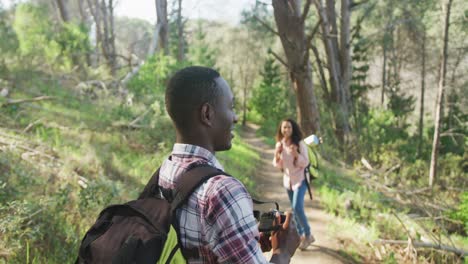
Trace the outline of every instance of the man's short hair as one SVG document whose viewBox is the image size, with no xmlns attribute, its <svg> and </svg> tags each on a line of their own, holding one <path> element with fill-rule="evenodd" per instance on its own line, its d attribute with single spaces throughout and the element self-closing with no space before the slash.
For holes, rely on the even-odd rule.
<svg viewBox="0 0 468 264">
<path fill-rule="evenodd" d="M 187 129 L 192 123 L 192 113 L 200 108 L 202 104 L 207 103 L 214 105 L 219 92 L 215 81 L 220 75 L 217 71 L 210 68 L 198 66 L 190 66 L 177 71 L 170 79 L 167 86 L 165 95 L 166 109 L 169 115 L 177 127 L 183 129 Z"/>
</svg>

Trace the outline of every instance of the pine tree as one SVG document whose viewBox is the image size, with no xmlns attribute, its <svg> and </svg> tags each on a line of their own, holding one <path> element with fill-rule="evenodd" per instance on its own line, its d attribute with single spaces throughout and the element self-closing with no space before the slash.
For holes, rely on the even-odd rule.
<svg viewBox="0 0 468 264">
<path fill-rule="evenodd" d="M 265 60 L 263 71 L 259 74 L 263 77 L 261 81 L 254 89 L 252 98 L 250 102 L 252 109 L 259 113 L 265 122 L 270 123 L 270 122 L 275 123 L 286 117 L 294 115 L 294 107 L 290 107 L 292 106 L 290 93 L 285 89 L 281 79 L 279 66 L 275 62 L 275 58 L 270 57 Z"/>
</svg>

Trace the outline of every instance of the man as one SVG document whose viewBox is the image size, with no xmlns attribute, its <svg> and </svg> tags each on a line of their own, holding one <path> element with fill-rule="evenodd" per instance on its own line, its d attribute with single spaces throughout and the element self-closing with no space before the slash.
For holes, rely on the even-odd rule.
<svg viewBox="0 0 468 264">
<path fill-rule="evenodd" d="M 167 86 L 165 98 L 167 111 L 173 122 L 176 132 L 176 141 L 171 154 L 161 165 L 159 185 L 164 188 L 174 189 L 182 173 L 195 164 L 208 164 L 222 170 L 223 168 L 214 155 L 216 151 L 222 151 L 230 149 L 233 136 L 233 129 L 238 120 L 234 110 L 234 98 L 230 87 L 217 71 L 209 68 L 195 66 L 185 68 L 175 73 L 169 81 Z M 211 178 L 195 190 L 186 204 L 177 210 L 176 215 L 179 226 L 179 238 L 184 251 L 195 253 L 188 259 L 188 263 L 267 263 L 259 244 L 260 235 L 256 221 L 253 215 L 252 199 L 241 182 L 232 177 L 220 175 Z M 271 245 L 273 252 L 271 263 L 289 263 L 290 259 L 300 242 L 299 237 L 291 221 L 291 214 L 288 213 L 282 229 L 271 236 Z"/>
</svg>

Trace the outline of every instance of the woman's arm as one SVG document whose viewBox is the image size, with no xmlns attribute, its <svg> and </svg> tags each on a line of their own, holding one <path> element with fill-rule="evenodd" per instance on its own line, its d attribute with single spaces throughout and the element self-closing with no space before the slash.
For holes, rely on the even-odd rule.
<svg viewBox="0 0 468 264">
<path fill-rule="evenodd" d="M 277 142 L 275 148 L 275 152 L 272 164 L 274 165 L 272 166 L 282 169 L 283 167 L 283 161 L 281 157 L 281 154 L 283 150 L 282 148 L 282 144 L 281 142 Z"/>
<path fill-rule="evenodd" d="M 309 160 L 307 147 L 303 141 L 302 140 L 299 144 L 299 153 L 297 157 L 297 159 L 296 166 L 300 167 L 304 167 L 304 168 L 309 164 Z"/>
</svg>

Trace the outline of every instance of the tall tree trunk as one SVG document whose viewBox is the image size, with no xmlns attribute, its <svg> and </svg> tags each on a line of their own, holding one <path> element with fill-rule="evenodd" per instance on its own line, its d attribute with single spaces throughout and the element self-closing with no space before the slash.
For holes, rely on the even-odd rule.
<svg viewBox="0 0 468 264">
<path fill-rule="evenodd" d="M 115 28 L 114 7 L 114 2 L 113 0 L 109 0 L 108 11 L 109 9 L 109 47 L 111 55 L 111 57 L 112 75 L 115 76 L 117 69 L 117 53 L 115 45 Z"/>
<path fill-rule="evenodd" d="M 104 31 L 104 39 L 103 52 L 105 56 L 106 60 L 112 76 L 115 76 L 116 72 L 117 64 L 115 46 L 114 29 L 113 0 L 109 0 L 106 3 L 106 0 L 102 0 L 100 8 L 102 13 L 102 20 Z"/>
<path fill-rule="evenodd" d="M 334 0 L 327 0 L 327 5 L 325 10 L 322 0 L 314 1 L 317 10 L 322 22 L 321 24 L 321 28 L 323 35 L 322 40 L 323 40 L 326 52 L 331 86 L 331 96 L 333 99 L 335 105 L 338 109 L 335 115 L 335 124 L 336 122 L 335 135 L 343 148 L 345 145 L 346 137 L 349 132 L 349 112 L 347 94 L 346 89 L 343 84 L 342 75 L 343 70 L 340 63 L 342 62 L 340 53 L 338 47 L 338 35 L 336 21 L 335 5 Z M 350 57 L 346 61 L 346 67 L 349 67 L 348 60 L 350 64 Z M 344 32 L 345 38 L 349 38 L 349 33 Z M 346 46 L 346 41 L 342 44 Z M 351 77 L 347 75 L 349 79 Z"/>
<path fill-rule="evenodd" d="M 387 60 L 387 50 L 385 40 L 385 38 L 384 38 L 382 47 L 383 51 L 383 56 L 382 75 L 382 81 L 381 100 L 381 104 L 383 107 L 384 103 L 384 99 L 387 82 L 386 72 Z"/>
<path fill-rule="evenodd" d="M 157 17 L 157 24 L 160 24 L 159 39 L 159 46 L 164 52 L 164 54 L 169 54 L 168 39 L 168 29 L 167 8 L 167 0 L 155 0 L 156 1 Z"/>
<path fill-rule="evenodd" d="M 155 0 L 155 6 L 156 10 L 157 20 L 153 34 L 153 38 L 148 51 L 148 57 L 152 56 L 156 52 L 160 49 L 163 49 L 165 54 L 169 54 L 168 45 L 168 31 L 167 8 L 167 0 Z"/>
<path fill-rule="evenodd" d="M 242 87 L 243 93 L 243 113 L 242 126 L 244 126 L 246 125 L 247 113 L 247 104 L 248 82 L 247 74 L 244 74 L 243 79 L 243 89 Z"/>
<path fill-rule="evenodd" d="M 442 103 L 443 101 L 446 78 L 447 66 L 449 30 L 450 20 L 450 12 L 451 8 L 452 0 L 448 0 L 446 6 L 446 11 L 443 42 L 443 48 L 441 57 L 440 72 L 438 88 L 438 94 L 436 104 L 435 126 L 434 133 L 432 149 L 431 160 L 429 174 L 429 186 L 433 187 L 435 181 L 437 176 L 437 165 L 438 155 L 440 140 L 440 128 L 442 116 Z"/>
<path fill-rule="evenodd" d="M 350 132 L 349 115 L 351 108 L 352 102 L 351 104 L 350 88 L 352 68 L 352 64 L 350 48 L 350 21 L 351 11 L 350 6 L 351 0 L 341 0 L 341 26 L 340 51 L 341 73 L 341 78 L 342 82 L 340 92 L 341 90 L 340 102 L 341 108 L 343 112 L 343 127 L 344 131 L 345 141 Z"/>
<path fill-rule="evenodd" d="M 65 0 L 56 0 L 57 5 L 59 9 L 60 15 L 62 19 L 63 22 L 69 22 L 70 20 L 70 15 L 68 11 L 67 1 Z"/>
<path fill-rule="evenodd" d="M 96 0 L 97 4 L 97 8 L 99 11 L 101 20 L 99 22 L 102 26 L 102 36 L 101 41 L 102 39 L 101 46 L 102 52 L 110 69 L 112 69 L 111 64 L 109 51 L 108 46 L 109 46 L 108 39 L 108 35 L 109 33 L 107 21 L 108 17 L 107 16 L 107 12 L 105 0 L 101 0 L 101 2 L 98 1 L 100 0 Z"/>
<path fill-rule="evenodd" d="M 153 37 L 148 49 L 147 57 L 151 57 L 162 47 L 166 55 L 168 53 L 168 38 L 167 33 L 168 35 L 167 26 L 168 28 L 167 19 L 167 0 L 155 0 L 155 7 L 157 19 L 153 33 Z M 139 71 L 144 64 L 144 61 L 142 61 L 137 65 L 122 79 L 121 83 L 125 86 Z"/>
<path fill-rule="evenodd" d="M 298 110 L 298 119 L 301 126 L 306 134 L 316 133 L 320 131 L 320 126 L 319 113 L 316 98 L 314 94 L 310 62 L 308 55 L 308 47 L 304 30 L 304 22 L 307 12 L 305 11 L 301 14 L 301 0 L 273 0 L 274 15 L 279 35 L 287 60 L 287 65 L 296 95 Z M 310 1 L 307 1 L 306 8 L 310 7 Z"/>
<path fill-rule="evenodd" d="M 152 40 L 149 46 L 148 52 L 147 56 L 149 57 L 153 56 L 157 49 L 158 51 L 159 47 L 159 41 L 161 26 L 161 24 L 156 24 L 154 29 L 153 34 Z"/>
<path fill-rule="evenodd" d="M 93 17 L 96 28 L 96 49 L 100 48 L 113 77 L 116 72 L 117 65 L 115 45 L 114 28 L 114 16 L 113 12 L 114 8 L 113 4 L 113 0 L 109 0 L 108 4 L 105 0 L 98 1 L 100 0 L 87 0 L 88 5 L 91 13 Z M 96 54 L 99 63 L 99 54 Z"/>
<path fill-rule="evenodd" d="M 418 156 L 420 159 L 421 157 L 422 153 L 423 139 L 424 111 L 424 107 L 425 85 L 426 63 L 425 55 L 426 57 L 426 47 L 425 43 L 426 39 L 426 34 L 425 29 L 423 29 L 423 33 L 421 41 L 421 84 L 420 105 L 419 128 L 418 126 L 419 134 Z"/>
<path fill-rule="evenodd" d="M 447 107 L 448 109 L 447 122 L 447 130 L 451 130 L 454 126 L 455 118 L 454 107 L 455 107 L 458 100 L 458 96 L 456 91 L 455 88 L 455 82 L 458 76 L 456 75 L 457 69 L 462 61 L 465 57 L 465 52 L 461 49 L 460 48 L 455 56 L 456 56 L 455 62 L 453 63 L 450 81 L 449 86 L 451 89 L 447 92 L 449 92 L 446 109 Z"/>
<path fill-rule="evenodd" d="M 78 3 L 78 7 L 80 16 L 80 20 L 82 24 L 86 24 L 87 18 L 86 13 L 84 7 L 84 2 L 79 0 L 76 2 Z"/>
<path fill-rule="evenodd" d="M 84 2 L 80 0 L 78 2 L 77 0 L 80 17 L 80 23 L 83 25 L 88 25 L 87 21 L 88 19 L 84 7 Z M 86 62 L 87 66 L 91 66 L 91 55 L 89 51 L 85 54 Z"/>
<path fill-rule="evenodd" d="M 185 60 L 185 46 L 183 33 L 184 29 L 184 24 L 182 20 L 182 0 L 178 0 L 177 22 L 178 32 L 178 47 L 177 62 L 181 62 Z"/>
<path fill-rule="evenodd" d="M 101 19 L 100 13 L 98 8 L 99 4 L 97 0 L 87 0 L 87 2 L 89 9 L 94 21 L 95 31 L 95 36 L 96 40 L 95 47 L 95 61 L 96 65 L 99 65 L 101 56 L 99 52 L 100 47 L 101 48 L 102 44 L 102 40 Z"/>
</svg>

